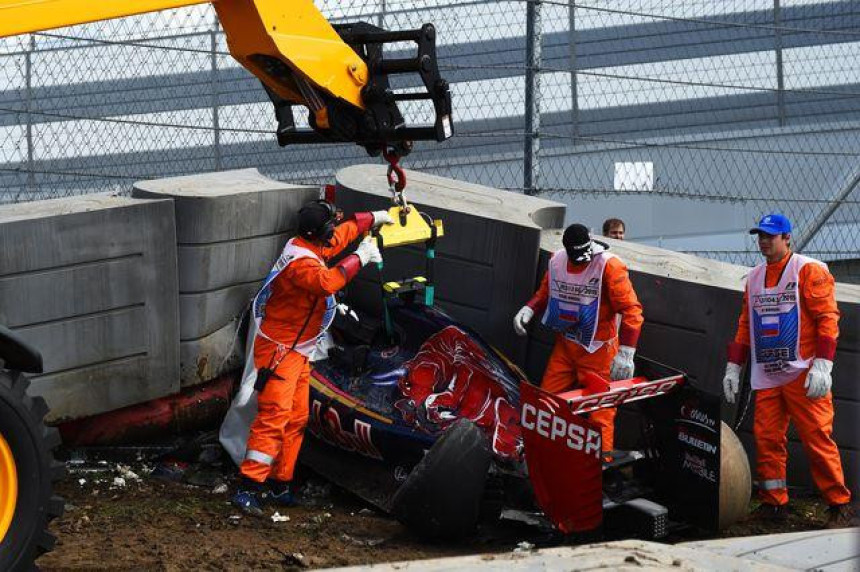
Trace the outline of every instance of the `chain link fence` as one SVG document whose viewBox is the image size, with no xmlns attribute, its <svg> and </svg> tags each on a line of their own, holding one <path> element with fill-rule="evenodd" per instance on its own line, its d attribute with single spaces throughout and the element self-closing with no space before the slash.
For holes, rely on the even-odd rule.
<svg viewBox="0 0 860 572">
<path fill-rule="evenodd" d="M 754 241 L 744 231 L 764 213 L 778 210 L 795 223 L 795 247 L 834 264 L 843 278 L 860 282 L 857 260 L 860 254 L 860 4 L 853 1 L 767 0 L 610 0 L 353 0 L 316 2 L 333 22 L 364 20 L 389 29 L 409 29 L 430 21 L 437 26 L 440 69 L 452 85 L 456 136 L 444 144 L 420 143 L 404 164 L 409 168 L 559 200 L 569 204 L 569 217 L 599 230 L 604 217 L 623 217 L 634 240 L 743 264 L 759 261 Z M 274 139 L 275 118 L 261 85 L 232 60 L 211 5 L 197 6 L 0 40 L 0 202 L 16 202 L 103 191 L 127 192 L 134 180 L 251 167 L 282 181 L 328 183 L 338 168 L 371 160 L 357 146 L 331 145 L 279 148 Z M 406 102 L 404 113 L 410 122 L 428 121 L 431 115 L 417 102 Z"/>
</svg>

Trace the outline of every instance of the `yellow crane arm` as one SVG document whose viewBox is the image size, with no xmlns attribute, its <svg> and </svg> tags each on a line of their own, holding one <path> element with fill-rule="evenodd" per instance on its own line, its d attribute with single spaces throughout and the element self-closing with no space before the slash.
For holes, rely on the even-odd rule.
<svg viewBox="0 0 860 572">
<path fill-rule="evenodd" d="M 310 0 L 212 0 L 227 39 L 231 55 L 261 80 L 275 107 L 279 144 L 352 141 L 364 146 L 374 155 L 390 147 L 402 155 L 408 153 L 413 139 L 445 140 L 452 135 L 450 93 L 446 82 L 439 77 L 435 53 L 435 30 L 429 23 L 417 31 L 389 32 L 365 23 L 332 26 Z M 204 3 L 197 0 L 0 0 L 0 37 L 9 36 Z M 436 110 L 436 123 L 430 127 L 406 126 L 396 101 L 430 99 Z M 419 73 L 428 93 L 394 94 L 387 79 L 391 73 Z M 418 56 L 410 59 L 385 60 L 382 51 L 384 43 L 412 41 L 418 45 Z M 296 129 L 292 114 L 292 104 L 307 106 L 313 132 Z"/>
</svg>

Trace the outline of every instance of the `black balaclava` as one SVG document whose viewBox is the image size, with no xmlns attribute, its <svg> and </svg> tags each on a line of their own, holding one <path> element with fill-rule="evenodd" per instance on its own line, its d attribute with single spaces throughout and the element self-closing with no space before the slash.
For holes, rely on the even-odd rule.
<svg viewBox="0 0 860 572">
<path fill-rule="evenodd" d="M 299 235 L 306 239 L 318 241 L 328 245 L 334 234 L 336 223 L 336 210 L 333 204 L 323 200 L 318 200 L 307 204 L 300 209 L 298 216 L 298 231 Z"/>
<path fill-rule="evenodd" d="M 588 229 L 584 225 L 578 224 L 572 224 L 566 228 L 562 241 L 570 262 L 575 263 L 586 263 L 591 261 L 593 244 Z"/>
</svg>

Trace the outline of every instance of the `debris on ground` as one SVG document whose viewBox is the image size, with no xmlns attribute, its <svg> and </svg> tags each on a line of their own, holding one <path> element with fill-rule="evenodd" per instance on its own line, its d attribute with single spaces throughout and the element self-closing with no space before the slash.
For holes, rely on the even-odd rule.
<svg viewBox="0 0 860 572">
<path fill-rule="evenodd" d="M 139 481 L 140 477 L 137 473 L 133 471 L 127 466 L 122 464 L 118 464 L 116 468 L 121 477 L 129 481 Z"/>
<path fill-rule="evenodd" d="M 346 533 L 343 533 L 340 538 L 344 541 L 351 543 L 355 545 L 360 546 L 372 547 L 377 546 L 385 542 L 387 540 L 384 538 L 359 538 Z"/>
<path fill-rule="evenodd" d="M 285 556 L 283 564 L 289 566 L 293 566 L 306 567 L 309 565 L 305 562 L 305 558 L 303 554 L 297 552 L 295 553 L 290 553 Z"/>
<path fill-rule="evenodd" d="M 182 457 L 158 447 L 143 450 L 159 452 L 160 457 L 141 455 L 141 449 L 128 447 L 127 460 L 99 459 L 89 450 L 77 460 L 68 460 L 69 474 L 55 489 L 71 507 L 51 524 L 51 531 L 58 539 L 56 550 L 39 558 L 37 565 L 47 571 L 104 568 L 104 554 L 112 554 L 112 569 L 246 569 L 323 568 L 484 553 L 488 559 L 525 556 L 539 546 L 550 546 L 563 540 L 548 537 L 546 531 L 513 519 L 481 527 L 475 537 L 456 543 L 430 543 L 414 536 L 395 519 L 299 467 L 295 481 L 302 503 L 289 509 L 289 516 L 266 508 L 267 518 L 243 518 L 225 497 L 238 479 L 235 466 L 211 453 L 212 448 L 191 448 Z M 793 492 L 788 521 L 781 524 L 749 520 L 738 523 L 719 535 L 724 537 L 818 529 L 823 526 L 827 507 L 816 498 Z M 167 466 L 179 467 L 178 478 L 159 478 L 156 468 Z M 184 477 L 195 472 L 207 476 L 205 485 L 195 486 Z M 686 535 L 668 539 L 671 543 L 699 539 Z M 126 486 L 112 486 L 115 479 L 124 479 Z M 200 462 L 201 457 L 214 462 Z"/>
</svg>

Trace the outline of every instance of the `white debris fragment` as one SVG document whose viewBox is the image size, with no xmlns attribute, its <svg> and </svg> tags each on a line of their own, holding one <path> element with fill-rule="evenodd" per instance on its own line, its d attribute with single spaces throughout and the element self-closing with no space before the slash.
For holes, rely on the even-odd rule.
<svg viewBox="0 0 860 572">
<path fill-rule="evenodd" d="M 290 518 L 288 515 L 281 515 L 277 512 L 276 512 L 271 516 L 271 520 L 276 523 L 283 522 L 289 522 Z"/>
<path fill-rule="evenodd" d="M 227 485 L 222 483 L 214 488 L 212 491 L 213 494 L 224 494 L 228 492 L 228 487 Z"/>
<path fill-rule="evenodd" d="M 130 481 L 137 481 L 141 480 L 140 476 L 132 470 L 128 466 L 121 464 L 117 464 L 116 469 L 119 474 L 124 478 Z"/>
<path fill-rule="evenodd" d="M 515 553 L 521 553 L 530 552 L 535 549 L 535 545 L 532 543 L 526 541 L 522 541 L 517 544 L 517 547 L 512 551 Z"/>
<path fill-rule="evenodd" d="M 115 477 L 113 481 L 113 486 L 117 487 L 121 487 L 121 488 L 126 486 L 126 480 L 122 477 Z"/>
<path fill-rule="evenodd" d="M 82 486 L 87 483 L 86 479 L 82 478 L 78 480 L 80 486 Z"/>
</svg>

